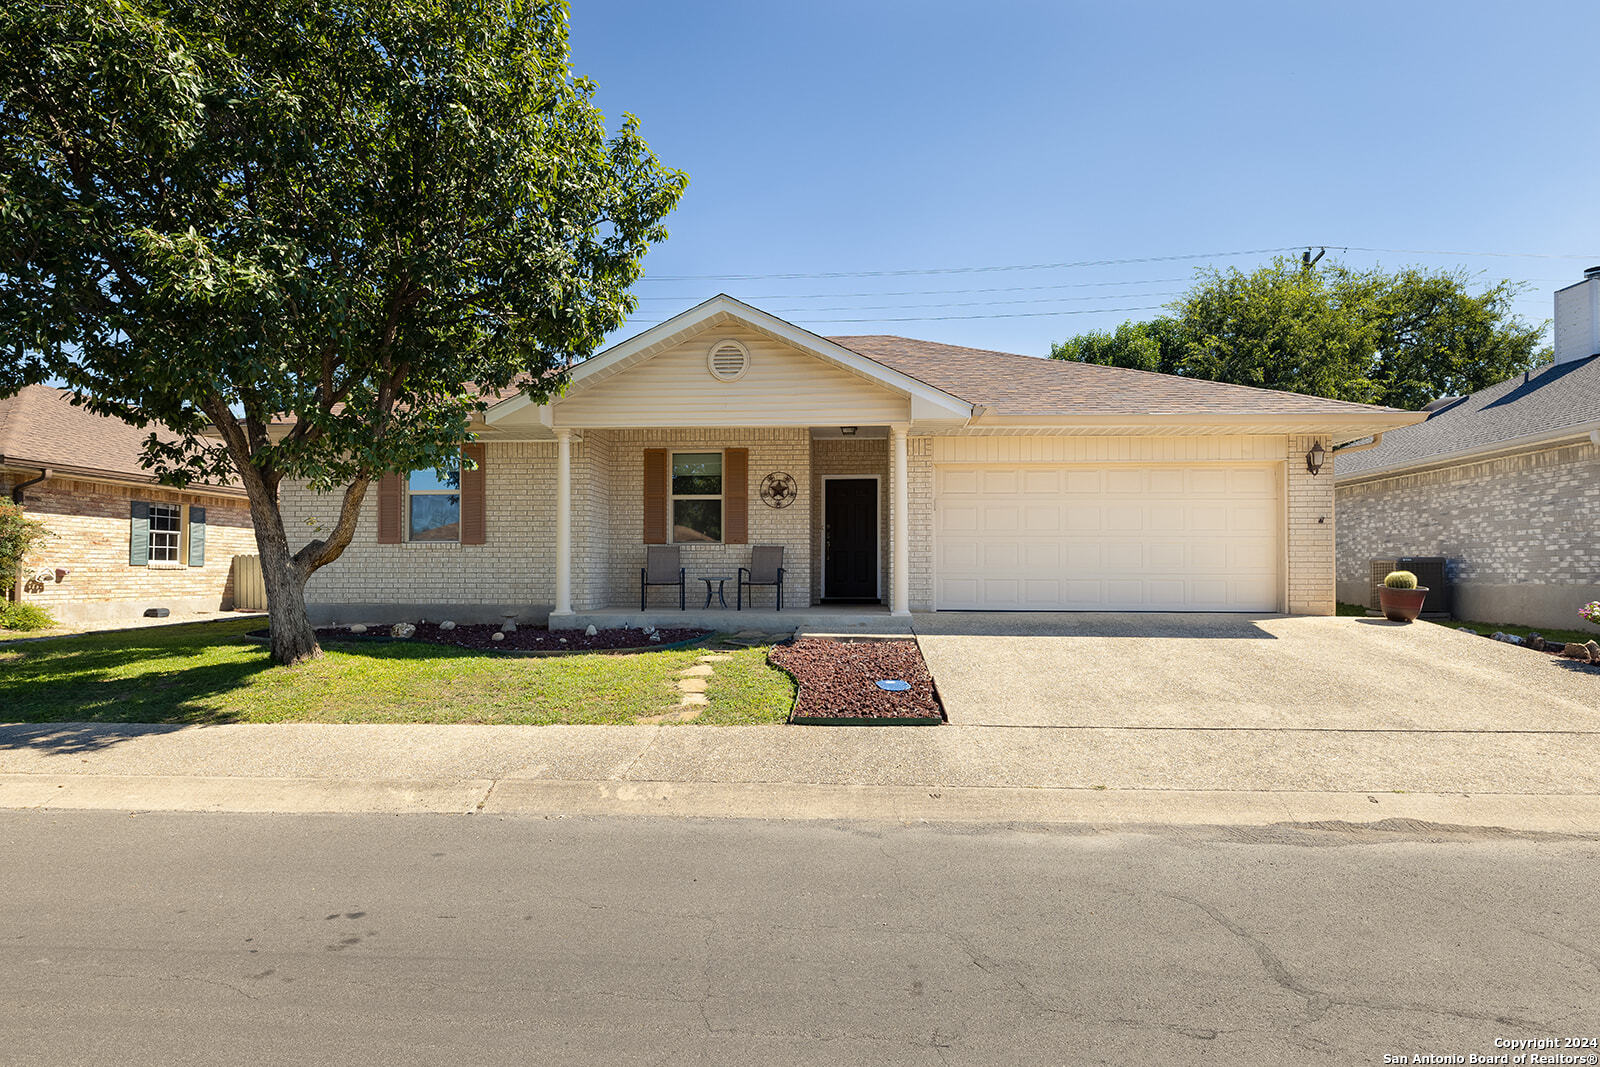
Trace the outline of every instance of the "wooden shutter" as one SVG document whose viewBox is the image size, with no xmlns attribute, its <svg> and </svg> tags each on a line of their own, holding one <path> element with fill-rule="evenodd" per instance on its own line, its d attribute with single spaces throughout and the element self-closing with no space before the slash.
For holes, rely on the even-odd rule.
<svg viewBox="0 0 1600 1067">
<path fill-rule="evenodd" d="M 378 498 L 378 528 L 377 539 L 379 544 L 399 544 L 401 540 L 403 497 L 401 476 L 397 474 L 387 474 L 380 480 Z"/>
<path fill-rule="evenodd" d="M 725 449 L 723 467 L 724 513 L 724 542 L 731 544 L 748 544 L 748 448 Z"/>
<path fill-rule="evenodd" d="M 147 566 L 149 559 L 149 503 L 141 501 L 131 501 L 130 526 L 129 562 L 130 566 Z"/>
<path fill-rule="evenodd" d="M 460 483 L 461 488 L 460 541 L 462 545 L 482 545 L 486 543 L 486 446 L 480 442 L 464 445 L 462 450 L 463 462 Z M 468 469 L 468 462 L 474 465 L 473 469 Z"/>
<path fill-rule="evenodd" d="M 206 509 L 201 506 L 191 506 L 188 510 L 189 525 L 188 538 L 188 567 L 203 567 L 205 559 Z"/>
<path fill-rule="evenodd" d="M 644 449 L 643 490 L 643 543 L 648 544 L 663 544 L 667 542 L 668 506 L 668 487 L 670 479 L 670 455 L 666 449 Z"/>
</svg>

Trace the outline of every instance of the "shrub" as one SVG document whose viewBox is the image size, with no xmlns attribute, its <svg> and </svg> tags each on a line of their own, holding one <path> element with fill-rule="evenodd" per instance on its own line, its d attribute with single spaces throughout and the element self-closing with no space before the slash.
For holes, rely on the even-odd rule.
<svg viewBox="0 0 1600 1067">
<path fill-rule="evenodd" d="M 1600 601 L 1595 601 L 1589 603 L 1579 610 L 1579 615 L 1585 620 L 1593 624 L 1600 625 Z"/>
<path fill-rule="evenodd" d="M 1411 590 L 1417 588 L 1417 577 L 1410 571 L 1392 571 L 1385 577 L 1384 584 L 1387 588 L 1401 590 Z"/>
<path fill-rule="evenodd" d="M 33 604 L 24 603 L 6 603 L 0 606 L 0 628 L 18 631 L 27 631 L 53 628 L 57 621 L 45 610 Z"/>
<path fill-rule="evenodd" d="M 28 517 L 20 506 L 8 500 L 0 500 L 0 588 L 9 588 L 18 578 L 23 561 L 37 543 L 52 535 L 44 524 Z"/>
</svg>

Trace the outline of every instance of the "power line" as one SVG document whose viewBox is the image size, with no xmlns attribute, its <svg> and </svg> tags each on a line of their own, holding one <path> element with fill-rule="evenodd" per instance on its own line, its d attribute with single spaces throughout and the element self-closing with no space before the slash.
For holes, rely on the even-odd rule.
<svg viewBox="0 0 1600 1067">
<path fill-rule="evenodd" d="M 1326 247 L 1346 252 L 1383 253 L 1415 255 L 1427 255 L 1461 257 L 1535 258 L 1587 260 L 1600 258 L 1596 253 L 1578 254 L 1563 254 L 1520 252 L 1478 251 L 1474 252 L 1458 251 L 1384 248 L 1330 245 Z"/>
<path fill-rule="evenodd" d="M 823 279 L 870 277 L 892 277 L 922 275 L 941 275 L 1058 269 L 1160 262 L 1190 261 L 1238 256 L 1269 254 L 1300 251 L 1305 245 L 1192 254 L 1076 261 L 1068 262 L 891 270 L 756 274 L 647 275 L 639 281 L 697 281 L 710 280 L 733 281 Z"/>
<path fill-rule="evenodd" d="M 1011 300 L 990 300 L 912 304 L 870 305 L 842 305 L 844 306 L 775 309 L 769 313 L 781 315 L 798 315 L 822 312 L 884 310 L 910 310 L 922 308 L 949 308 L 1088 301 L 1099 300 L 1122 300 L 1138 298 L 1167 298 L 1183 295 L 1178 293 L 1164 292 L 1148 292 L 1128 294 L 1110 294 L 1091 296 L 1030 298 Z"/>
<path fill-rule="evenodd" d="M 1120 281 L 1061 283 L 1047 285 L 875 292 L 869 293 L 760 294 L 747 297 L 747 301 L 798 299 L 836 299 L 873 298 L 895 296 L 954 295 L 986 293 L 1028 292 L 1078 288 L 1166 284 L 1194 281 L 1193 277 L 1135 279 Z M 703 293 L 692 296 L 639 296 L 639 300 L 673 301 L 680 302 L 704 300 Z"/>
<path fill-rule="evenodd" d="M 1129 307 L 1082 309 L 1048 312 L 1018 312 L 987 315 L 918 316 L 904 317 L 809 319 L 804 320 L 811 324 L 870 323 L 938 321 L 977 319 L 1024 318 L 1035 317 L 1050 317 L 1152 310 L 1163 310 L 1166 305 L 1145 305 Z M 659 320 L 647 323 L 630 323 L 630 327 L 636 326 L 641 330 L 650 328 L 668 320 Z"/>
</svg>

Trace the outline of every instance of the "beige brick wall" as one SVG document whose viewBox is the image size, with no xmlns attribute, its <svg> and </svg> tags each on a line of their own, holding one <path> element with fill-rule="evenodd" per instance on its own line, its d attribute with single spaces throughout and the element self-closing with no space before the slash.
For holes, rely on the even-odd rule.
<svg viewBox="0 0 1600 1067">
<path fill-rule="evenodd" d="M 481 546 L 446 543 L 405 543 L 381 546 L 377 541 L 377 488 L 369 490 L 354 539 L 339 559 L 315 573 L 307 586 L 307 605 L 526 605 L 534 615 L 548 610 L 554 599 L 555 442 L 488 442 L 485 461 L 487 543 Z M 291 548 L 299 547 L 338 520 L 341 493 L 317 495 L 297 483 L 284 483 L 280 501 Z M 582 445 L 574 456 L 575 471 L 585 457 Z M 574 497 L 578 495 L 578 477 L 574 478 Z"/>
<path fill-rule="evenodd" d="M 1332 447 L 1327 436 L 1289 436 L 1287 440 L 1286 464 L 1287 478 L 1285 501 L 1287 512 L 1287 609 L 1291 614 L 1330 615 L 1335 613 L 1335 514 L 1334 481 L 1331 457 L 1325 464 L 1320 474 L 1313 476 L 1307 469 L 1305 454 L 1319 441 L 1326 451 Z"/>
<path fill-rule="evenodd" d="M 886 604 L 892 590 L 890 569 L 892 562 L 889 521 L 890 495 L 889 440 L 884 438 L 872 439 L 841 439 L 823 438 L 811 442 L 811 557 L 813 568 L 811 595 L 814 604 L 822 599 L 823 507 L 823 477 L 831 475 L 876 475 L 879 479 L 879 533 L 881 586 L 882 598 Z"/>
<path fill-rule="evenodd" d="M 934 441 L 928 437 L 910 437 L 907 442 L 909 519 L 908 523 L 909 549 L 908 597 L 910 611 L 934 611 L 935 593 L 934 570 Z"/>
<path fill-rule="evenodd" d="M 1523 584 L 1578 585 L 1600 582 L 1600 451 L 1588 441 L 1341 486 L 1337 494 L 1340 517 L 1337 548 L 1339 581 L 1367 583 L 1369 559 L 1394 555 L 1447 556 L 1453 583 L 1506 585 Z"/>
<path fill-rule="evenodd" d="M 67 622 L 141 614 L 146 607 L 168 607 L 172 612 L 231 608 L 231 560 L 235 554 L 254 554 L 256 548 L 246 503 L 237 497 L 181 491 L 159 486 L 136 486 L 57 477 L 25 489 L 24 512 L 44 523 L 56 536 L 41 544 L 25 563 L 32 570 L 63 568 L 69 572 L 63 581 L 29 582 L 23 596 Z M 129 565 L 130 505 L 133 500 L 180 505 L 184 524 L 178 564 Z M 205 565 L 188 567 L 188 511 L 190 504 L 206 507 Z M 33 475 L 0 474 L 0 490 L 8 501 L 10 485 Z"/>
<path fill-rule="evenodd" d="M 648 448 L 691 451 L 741 447 L 749 449 L 749 543 L 737 545 L 686 544 L 681 546 L 691 602 L 705 594 L 699 576 L 714 573 L 729 576 L 727 591 L 732 604 L 736 567 L 749 565 L 752 545 L 782 544 L 785 548 L 785 607 L 803 607 L 810 602 L 812 586 L 810 520 L 812 504 L 810 435 L 805 428 L 751 428 L 747 429 L 587 431 L 586 438 L 603 440 L 610 451 L 609 525 L 604 538 L 583 538 L 595 545 L 605 544 L 609 556 L 606 595 L 612 605 L 638 604 L 639 572 L 646 558 L 643 537 L 643 451 Z M 774 471 L 784 471 L 794 478 L 799 497 L 785 509 L 770 508 L 759 499 L 761 480 Z M 651 606 L 666 606 L 670 593 L 660 588 L 651 590 Z M 772 589 L 757 590 L 757 603 L 765 607 L 772 603 Z"/>
</svg>

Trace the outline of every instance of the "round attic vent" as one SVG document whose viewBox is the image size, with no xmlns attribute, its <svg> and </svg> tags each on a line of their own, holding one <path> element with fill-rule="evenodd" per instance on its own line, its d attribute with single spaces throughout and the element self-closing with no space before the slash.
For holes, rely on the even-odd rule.
<svg viewBox="0 0 1600 1067">
<path fill-rule="evenodd" d="M 732 382 L 742 378 L 748 369 L 749 363 L 749 354 L 744 345 L 737 340 L 725 339 L 712 344 L 708 352 L 707 363 L 710 374 L 719 381 Z"/>
</svg>

